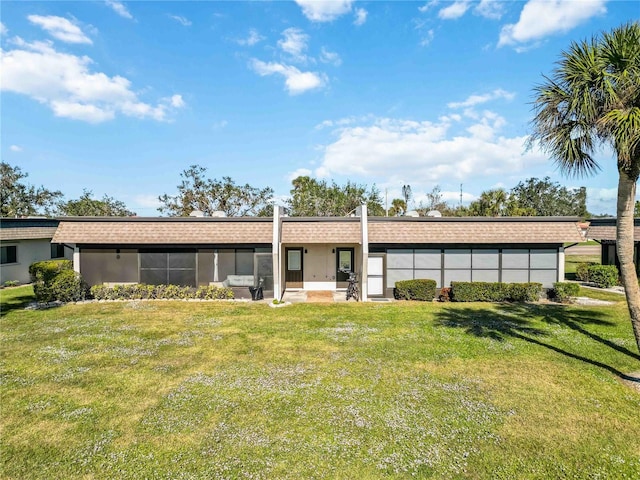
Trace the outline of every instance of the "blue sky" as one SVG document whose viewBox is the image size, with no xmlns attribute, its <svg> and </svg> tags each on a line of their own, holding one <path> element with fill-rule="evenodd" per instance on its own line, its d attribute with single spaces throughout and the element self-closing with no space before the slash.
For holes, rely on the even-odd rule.
<svg viewBox="0 0 640 480">
<path fill-rule="evenodd" d="M 194 163 L 206 167 L 210 177 L 230 176 L 238 183 L 273 187 L 279 202 L 289 194 L 292 177 L 303 174 L 343 183 L 348 180 L 375 186 L 390 198 L 400 197 L 402 185 L 411 185 L 416 204 L 437 185 L 451 203 L 459 203 L 461 185 L 465 204 L 489 188 L 510 188 L 526 178 L 547 176 L 569 187 L 587 186 L 589 210 L 593 213 L 614 213 L 617 172 L 611 151 L 598 154 L 602 172 L 587 179 L 563 178 L 548 157 L 536 149 L 525 151 L 524 143 L 530 131 L 532 87 L 550 72 L 561 51 L 571 43 L 640 17 L 640 8 L 635 1 L 584 0 L 365 2 L 344 0 L 280 2 L 168 2 L 111 0 L 72 2 L 1 2 L 2 84 L 1 125 L 1 159 L 29 173 L 28 182 L 63 191 L 67 199 L 76 198 L 86 189 L 120 199 L 141 216 L 157 216 L 158 194 L 175 194 L 181 172 Z"/>
</svg>

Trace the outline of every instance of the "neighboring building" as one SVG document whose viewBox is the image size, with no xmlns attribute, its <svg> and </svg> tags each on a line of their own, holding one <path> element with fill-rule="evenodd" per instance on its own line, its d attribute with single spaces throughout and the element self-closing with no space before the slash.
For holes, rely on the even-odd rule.
<svg viewBox="0 0 640 480">
<path fill-rule="evenodd" d="M 60 222 L 55 219 L 33 218 L 1 218 L 0 223 L 0 283 L 3 284 L 7 281 L 17 281 L 21 283 L 30 283 L 30 278 L 28 270 L 30 265 L 37 261 L 62 258 L 72 259 L 73 249 L 66 248 L 62 245 L 51 244 L 51 240 Z"/>
<path fill-rule="evenodd" d="M 598 241 L 601 245 L 601 263 L 604 265 L 615 265 L 619 266 L 619 260 L 616 253 L 616 232 L 617 218 L 598 218 L 590 220 L 590 226 L 586 237 Z M 640 266 L 637 261 L 640 257 L 640 218 L 635 218 L 634 221 L 634 260 L 637 274 L 640 274 Z"/>
<path fill-rule="evenodd" d="M 273 219 L 252 217 L 238 218 L 145 218 L 135 217 L 113 218 L 83 217 L 62 219 L 52 241 L 74 247 L 74 266 L 89 284 L 146 283 L 173 283 L 193 286 L 215 284 L 232 287 L 238 296 L 249 297 L 248 287 L 257 284 L 259 277 L 265 280 L 265 294 L 280 299 L 285 290 L 339 290 L 347 287 L 345 270 L 356 271 L 360 276 L 362 297 L 391 297 L 396 280 L 419 278 L 433 278 L 439 287 L 450 285 L 450 281 L 539 282 L 548 288 L 555 282 L 564 279 L 564 243 L 581 241 L 576 218 L 560 217 L 454 218 L 414 217 L 366 217 L 366 207 L 360 207 L 356 217 L 324 217 L 302 218 L 282 216 L 281 209 L 276 207 Z"/>
</svg>

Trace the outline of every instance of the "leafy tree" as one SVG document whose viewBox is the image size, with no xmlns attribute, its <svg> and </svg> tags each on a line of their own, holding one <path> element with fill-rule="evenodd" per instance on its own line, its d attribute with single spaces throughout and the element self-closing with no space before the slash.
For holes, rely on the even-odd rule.
<svg viewBox="0 0 640 480">
<path fill-rule="evenodd" d="M 416 211 L 422 216 L 426 216 L 429 211 L 437 210 L 444 216 L 453 216 L 453 210 L 443 199 L 440 186 L 437 185 L 433 187 L 432 191 L 426 194 L 426 201 L 421 201 Z"/>
<path fill-rule="evenodd" d="M 484 216 L 495 217 L 507 214 L 506 210 L 507 206 L 508 194 L 504 189 L 495 189 L 482 192 L 478 200 L 473 201 L 469 206 L 468 211 L 471 216 Z"/>
<path fill-rule="evenodd" d="M 392 205 L 388 212 L 389 216 L 402 216 L 406 214 L 407 209 L 407 205 L 403 199 L 396 198 L 392 200 Z"/>
<path fill-rule="evenodd" d="M 334 181 L 330 186 L 325 180 L 319 181 L 306 176 L 299 176 L 292 181 L 293 188 L 290 192 L 292 197 L 286 202 L 290 216 L 345 216 L 350 214 L 359 206 L 366 203 L 368 208 L 368 214 L 372 216 L 381 216 L 385 213 L 379 191 L 374 186 L 368 190 L 366 186 L 348 182 L 344 186 L 337 185 Z"/>
<path fill-rule="evenodd" d="M 640 201 L 636 201 L 635 203 L 634 212 L 634 217 L 640 217 Z"/>
<path fill-rule="evenodd" d="M 51 191 L 41 186 L 37 188 L 31 185 L 21 182 L 29 175 L 21 170 L 18 166 L 13 167 L 7 163 L 1 161 L 0 166 L 0 217 L 19 217 L 43 214 L 50 215 L 54 210 L 56 200 L 62 196 L 61 191 Z"/>
<path fill-rule="evenodd" d="M 617 252 L 620 263 L 620 271 L 637 346 L 640 351 L 640 289 L 634 263 L 634 212 L 636 187 L 640 172 L 640 24 L 636 20 L 590 40 L 571 44 L 569 50 L 562 53 L 551 76 L 535 88 L 533 131 L 531 142 L 537 141 L 553 158 L 563 172 L 570 175 L 585 175 L 597 173 L 599 166 L 593 155 L 600 145 L 608 145 L 615 153 L 619 175 L 617 205 Z"/>
<path fill-rule="evenodd" d="M 586 188 L 582 187 L 578 189 L 568 189 L 556 182 L 552 182 L 548 176 L 543 179 L 531 178 L 519 183 L 511 189 L 509 197 L 509 208 L 504 213 L 508 215 L 562 216 L 573 216 L 588 217 L 586 206 Z"/>
<path fill-rule="evenodd" d="M 105 194 L 101 200 L 92 198 L 92 192 L 85 189 L 82 194 L 78 199 L 61 202 L 58 207 L 59 214 L 65 216 L 136 216 L 135 212 L 128 210 L 124 202 L 115 199 L 106 195 Z"/>
<path fill-rule="evenodd" d="M 209 216 L 218 211 L 223 211 L 227 217 L 248 216 L 270 216 L 273 212 L 272 200 L 274 191 L 269 187 L 261 189 L 248 185 L 238 185 L 229 177 L 223 176 L 221 180 L 205 178 L 206 168 L 197 165 L 193 165 L 180 174 L 182 180 L 178 188 L 178 195 L 172 196 L 165 194 L 158 197 L 163 204 L 158 210 L 171 216 L 189 216 L 193 211 L 198 210 Z"/>
</svg>

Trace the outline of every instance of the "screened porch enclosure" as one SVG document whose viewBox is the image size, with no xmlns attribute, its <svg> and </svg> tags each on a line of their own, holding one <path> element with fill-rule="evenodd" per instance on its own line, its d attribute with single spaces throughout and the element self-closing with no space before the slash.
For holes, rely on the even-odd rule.
<svg viewBox="0 0 640 480">
<path fill-rule="evenodd" d="M 90 285 L 102 284 L 137 283 L 156 285 L 167 284 L 197 287 L 204 285 L 223 283 L 226 279 L 242 277 L 244 283 L 257 284 L 262 277 L 265 290 L 273 287 L 273 273 L 271 248 L 267 247 L 238 248 L 133 249 L 99 248 L 81 248 L 80 269 L 84 279 Z"/>
</svg>

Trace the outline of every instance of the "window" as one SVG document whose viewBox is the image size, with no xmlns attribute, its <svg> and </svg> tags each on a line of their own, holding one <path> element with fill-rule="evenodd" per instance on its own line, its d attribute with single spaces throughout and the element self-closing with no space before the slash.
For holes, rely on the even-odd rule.
<svg viewBox="0 0 640 480">
<path fill-rule="evenodd" d="M 54 259 L 60 258 L 64 258 L 65 254 L 64 245 L 62 244 L 51 244 L 51 258 Z"/>
<path fill-rule="evenodd" d="M 183 251 L 176 250 L 172 251 L 140 251 L 140 282 L 146 284 L 166 284 L 196 286 L 196 256 L 195 251 Z"/>
<path fill-rule="evenodd" d="M 1 250 L 0 255 L 1 259 L 0 264 L 6 264 L 17 263 L 17 246 L 2 246 L 0 249 Z"/>
</svg>

